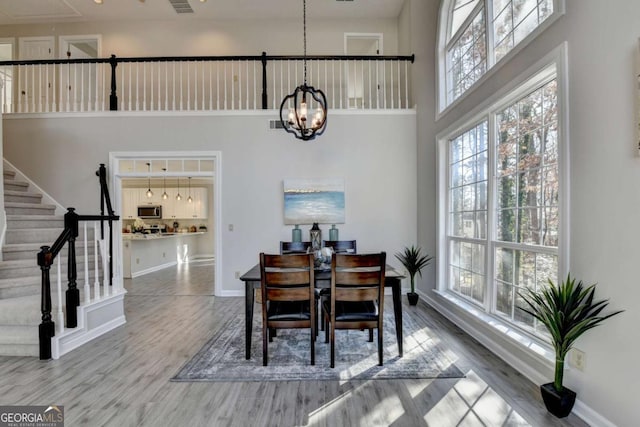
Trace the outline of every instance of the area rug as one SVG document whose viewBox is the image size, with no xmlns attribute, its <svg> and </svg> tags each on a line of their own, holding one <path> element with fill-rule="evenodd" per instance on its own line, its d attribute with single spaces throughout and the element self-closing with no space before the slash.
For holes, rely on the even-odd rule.
<svg viewBox="0 0 640 427">
<path fill-rule="evenodd" d="M 268 347 L 269 355 L 268 366 L 262 366 L 262 348 L 261 309 L 258 304 L 255 313 L 250 361 L 245 359 L 244 313 L 235 317 L 220 327 L 208 342 L 181 369 L 171 381 L 283 381 L 312 380 L 362 380 L 432 378 L 460 378 L 464 376 L 447 355 L 428 327 L 418 325 L 413 317 L 403 312 L 404 356 L 399 358 L 395 332 L 395 324 L 392 310 L 385 310 L 383 331 L 384 353 L 384 366 L 377 366 L 377 332 L 374 330 L 374 342 L 368 342 L 368 331 L 348 330 L 336 330 L 336 348 L 335 369 L 330 369 L 330 345 L 324 342 L 324 332 L 320 330 L 316 344 L 316 366 L 310 366 L 310 348 L 309 331 L 304 329 L 280 330 Z"/>
</svg>

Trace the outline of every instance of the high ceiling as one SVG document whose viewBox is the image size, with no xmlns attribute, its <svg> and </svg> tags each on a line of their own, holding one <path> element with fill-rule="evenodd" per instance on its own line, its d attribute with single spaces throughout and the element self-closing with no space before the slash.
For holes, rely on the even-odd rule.
<svg viewBox="0 0 640 427">
<path fill-rule="evenodd" d="M 171 0 L 175 2 L 188 3 L 194 13 L 177 14 L 169 0 L 103 0 L 103 4 L 97 4 L 92 0 L 0 0 L 0 25 L 54 22 L 75 22 L 121 20 L 211 19 L 222 20 L 283 18 L 301 19 L 302 0 L 205 0 Z M 397 18 L 405 0 L 307 0 L 307 18 Z"/>
</svg>

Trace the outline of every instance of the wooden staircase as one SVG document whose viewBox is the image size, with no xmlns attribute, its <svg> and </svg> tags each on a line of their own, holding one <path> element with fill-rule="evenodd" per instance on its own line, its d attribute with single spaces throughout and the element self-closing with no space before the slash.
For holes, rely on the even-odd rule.
<svg viewBox="0 0 640 427">
<path fill-rule="evenodd" d="M 2 253 L 3 259 L 0 263 L 0 355 L 17 356 L 38 356 L 38 326 L 41 321 L 40 301 L 41 285 L 41 272 L 37 264 L 37 254 L 43 245 L 52 245 L 64 228 L 64 217 L 55 215 L 56 205 L 42 204 L 42 194 L 31 192 L 28 183 L 15 180 L 15 172 L 4 170 L 5 206 L 7 225 Z M 66 254 L 61 253 L 61 269 L 63 273 L 63 289 L 66 289 L 66 273 L 67 261 Z M 57 290 L 54 286 L 52 293 L 53 312 L 57 311 Z M 76 244 L 79 255 L 84 254 L 83 239 L 79 238 Z M 56 277 L 57 269 L 54 264 L 51 273 L 52 278 Z M 90 258 L 93 259 L 93 246 L 89 244 Z M 83 271 L 78 271 L 78 284 L 83 276 Z M 84 256 L 78 256 L 78 263 L 84 262 Z"/>
</svg>

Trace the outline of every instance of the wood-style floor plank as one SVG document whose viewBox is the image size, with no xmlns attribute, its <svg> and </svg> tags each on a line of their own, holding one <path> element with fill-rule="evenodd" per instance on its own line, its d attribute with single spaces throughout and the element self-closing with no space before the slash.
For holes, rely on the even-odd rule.
<svg viewBox="0 0 640 427">
<path fill-rule="evenodd" d="M 560 421 L 547 413 L 540 399 L 538 388 L 428 306 L 404 307 L 407 314 L 432 331 L 467 378 L 459 379 L 346 381 L 227 382 L 169 382 L 174 375 L 229 318 L 243 315 L 244 298 L 213 298 L 213 263 L 200 262 L 175 267 L 126 281 L 127 294 L 125 298 L 127 324 L 54 361 L 42 362 L 33 358 L 0 357 L 0 405 L 65 405 L 66 426 L 295 426 L 468 426 L 587 426 L 574 415 Z"/>
</svg>

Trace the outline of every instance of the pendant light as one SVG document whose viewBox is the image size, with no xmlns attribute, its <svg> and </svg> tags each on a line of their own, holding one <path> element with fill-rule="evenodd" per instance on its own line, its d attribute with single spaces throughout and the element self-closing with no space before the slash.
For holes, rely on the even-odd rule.
<svg viewBox="0 0 640 427">
<path fill-rule="evenodd" d="M 282 126 L 288 133 L 292 133 L 297 138 L 306 141 L 312 140 L 317 136 L 321 135 L 326 130 L 327 106 L 326 96 L 321 90 L 317 90 L 312 86 L 307 85 L 306 31 L 306 0 L 303 0 L 303 39 L 304 51 L 303 60 L 304 80 L 303 84 L 297 87 L 292 94 L 285 96 L 280 107 L 280 119 Z M 286 119 L 284 113 L 285 105 L 289 106 L 293 102 L 293 108 L 289 108 Z"/>
<path fill-rule="evenodd" d="M 163 200 L 167 200 L 169 196 L 168 195 L 166 191 L 166 168 L 162 168 L 163 172 L 165 172 L 165 174 L 163 177 L 163 191 L 162 198 Z"/>
<path fill-rule="evenodd" d="M 146 164 L 148 167 L 148 173 L 149 171 L 148 180 L 148 189 L 146 193 L 146 195 L 149 199 L 150 198 L 152 197 L 154 193 L 152 191 L 150 187 L 150 167 L 151 165 L 148 161 Z"/>
<path fill-rule="evenodd" d="M 188 192 L 189 196 L 188 194 L 188 200 L 187 198 L 188 203 L 192 203 L 193 201 L 193 200 L 191 196 L 190 189 L 190 183 L 191 177 L 188 177 L 188 182 L 189 188 Z"/>
<path fill-rule="evenodd" d="M 177 190 L 176 200 L 179 201 L 183 198 L 182 197 L 179 192 L 179 187 L 180 189 L 179 182 L 179 178 L 178 176 L 177 183 L 177 188 L 178 192 Z"/>
</svg>

